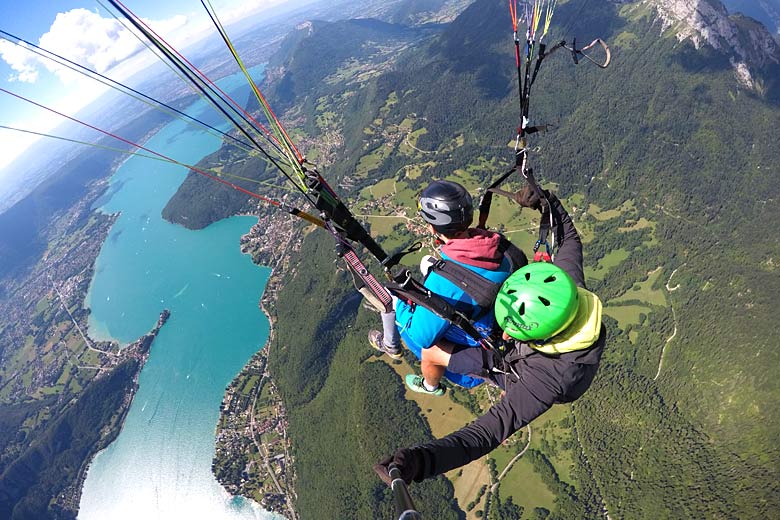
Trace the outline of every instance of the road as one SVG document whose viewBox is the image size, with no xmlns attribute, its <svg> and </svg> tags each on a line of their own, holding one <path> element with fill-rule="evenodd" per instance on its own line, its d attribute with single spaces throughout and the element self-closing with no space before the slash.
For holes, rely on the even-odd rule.
<svg viewBox="0 0 780 520">
<path fill-rule="evenodd" d="M 263 457 L 263 462 L 268 473 L 271 477 L 279 494 L 287 497 L 286 503 L 290 516 L 291 520 L 297 520 L 296 514 L 291 502 L 291 498 L 282 488 L 277 479 L 272 467 L 269 462 L 269 451 L 266 445 L 257 439 L 255 424 L 255 408 L 257 399 L 263 386 L 262 379 L 257 385 L 250 411 L 250 429 L 252 440 L 258 451 Z M 267 377 L 264 374 L 263 378 Z"/>
<path fill-rule="evenodd" d="M 524 448 L 514 457 L 509 461 L 504 469 L 498 476 L 495 483 L 491 486 L 491 492 L 495 493 L 497 489 L 500 482 L 512 467 L 516 461 L 520 459 L 530 447 L 532 432 L 531 428 L 529 423 L 527 426 L 528 437 L 527 442 Z"/>
<path fill-rule="evenodd" d="M 659 361 L 657 372 L 653 380 L 657 380 L 660 375 L 663 365 L 664 358 L 667 346 L 676 336 L 678 329 L 678 324 L 676 316 L 676 312 L 671 302 L 671 296 L 670 298 L 670 306 L 672 311 L 674 323 L 674 327 L 672 335 L 668 338 L 666 340 L 663 346 Z M 685 265 L 685 263 L 674 270 L 671 274 L 665 285 L 666 290 L 670 293 L 678 289 L 679 288 L 679 284 L 673 287 L 670 287 L 671 280 L 677 271 Z"/>
<path fill-rule="evenodd" d="M 411 144 L 408 139 L 409 138 L 409 134 L 408 133 L 404 139 L 405 144 L 417 151 L 424 154 L 434 154 L 439 153 L 436 151 L 430 151 L 422 150 Z"/>
<path fill-rule="evenodd" d="M 99 353 L 106 354 L 110 356 L 115 355 L 111 352 L 98 349 L 94 347 L 88 337 L 83 331 L 75 318 L 74 318 L 65 302 L 64 298 L 50 275 L 47 275 L 51 284 L 59 299 L 61 306 L 65 310 L 84 341 L 86 345 L 89 349 Z"/>
</svg>

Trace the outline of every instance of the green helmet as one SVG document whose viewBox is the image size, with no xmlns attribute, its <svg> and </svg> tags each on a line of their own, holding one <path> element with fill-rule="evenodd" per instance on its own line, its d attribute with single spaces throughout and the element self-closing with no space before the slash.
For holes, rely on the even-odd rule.
<svg viewBox="0 0 780 520">
<path fill-rule="evenodd" d="M 533 262 L 516 271 L 502 284 L 496 299 L 494 311 L 498 325 L 510 336 L 521 341 L 546 340 L 562 332 L 575 318 L 578 308 L 578 292 L 574 281 L 564 270 L 550 263 L 544 262 Z"/>
</svg>

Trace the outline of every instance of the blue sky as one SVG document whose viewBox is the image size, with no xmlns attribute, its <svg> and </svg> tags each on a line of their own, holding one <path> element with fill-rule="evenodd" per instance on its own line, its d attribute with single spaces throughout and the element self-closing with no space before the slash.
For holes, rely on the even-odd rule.
<svg viewBox="0 0 780 520">
<path fill-rule="evenodd" d="M 153 59 L 147 51 L 139 51 L 140 43 L 94 0 L 2 0 L 0 4 L 0 29 L 52 51 L 119 81 L 124 80 L 138 70 L 149 65 Z M 73 115 L 103 93 L 106 88 L 71 71 L 60 69 L 22 48 L 0 38 L 0 87 L 61 111 Z M 204 36 L 206 31 L 213 31 L 199 0 L 123 0 L 124 4 L 148 22 L 159 33 L 180 49 Z M 0 91 L 0 125 L 42 132 L 47 132 L 64 120 Z M 288 0 L 210 0 L 225 25 L 258 11 Z M 0 170 L 32 142 L 29 136 L 0 128 Z M 100 0 L 105 6 L 108 0 Z"/>
</svg>

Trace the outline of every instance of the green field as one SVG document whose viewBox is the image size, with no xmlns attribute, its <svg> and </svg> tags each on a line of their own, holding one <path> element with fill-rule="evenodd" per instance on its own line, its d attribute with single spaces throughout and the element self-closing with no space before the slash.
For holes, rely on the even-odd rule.
<svg viewBox="0 0 780 520">
<path fill-rule="evenodd" d="M 371 172 L 377 169 L 381 163 L 387 156 L 389 152 L 388 148 L 384 146 L 380 146 L 369 154 L 362 156 L 358 163 L 355 173 L 357 177 L 362 178 L 366 177 Z"/>
<path fill-rule="evenodd" d="M 394 91 L 388 95 L 385 105 L 380 108 L 379 113 L 384 117 L 388 115 L 394 105 L 395 106 L 398 102 L 398 98 L 397 93 Z"/>
<path fill-rule="evenodd" d="M 395 179 L 384 179 L 371 186 L 370 186 L 365 189 L 377 199 L 390 195 L 396 194 L 398 188 Z M 401 182 L 402 188 L 405 187 L 405 183 Z"/>
<path fill-rule="evenodd" d="M 416 119 L 412 117 L 408 116 L 399 124 L 399 128 L 404 131 L 411 131 L 416 121 Z"/>
<path fill-rule="evenodd" d="M 431 168 L 438 164 L 434 161 L 428 161 L 423 163 L 408 165 L 405 169 L 405 173 L 406 177 L 412 180 L 420 177 L 424 173 L 426 168 Z"/>
<path fill-rule="evenodd" d="M 561 480 L 576 486 L 576 481 L 572 475 L 573 456 L 571 451 L 563 448 L 566 442 L 570 440 L 572 432 L 570 427 L 561 427 L 561 422 L 571 417 L 571 404 L 561 404 L 553 407 L 531 424 L 533 429 L 531 447 L 543 452 L 554 466 Z M 545 443 L 552 445 L 552 450 L 545 448 Z"/>
<path fill-rule="evenodd" d="M 633 287 L 627 291 L 624 295 L 612 300 L 611 303 L 616 303 L 633 300 L 639 300 L 647 303 L 651 305 L 666 306 L 667 302 L 664 290 L 660 289 L 652 289 L 653 286 L 662 274 L 662 270 L 660 267 L 649 274 L 647 280 L 635 283 Z"/>
<path fill-rule="evenodd" d="M 621 329 L 625 329 L 629 324 L 640 324 L 640 313 L 648 314 L 653 311 L 650 307 L 639 305 L 606 305 L 603 312 L 617 320 Z"/>
<path fill-rule="evenodd" d="M 243 383 L 241 388 L 240 393 L 246 395 L 253 395 L 254 391 L 257 384 L 262 377 L 258 375 L 252 375 L 246 379 Z"/>
<path fill-rule="evenodd" d="M 416 130 L 408 134 L 407 140 L 412 146 L 417 147 L 417 142 L 420 137 L 428 133 L 427 129 L 423 127 Z M 428 150 L 423 150 L 424 152 Z"/>
<path fill-rule="evenodd" d="M 632 200 L 627 200 L 619 207 L 609 210 L 602 210 L 598 205 L 591 203 L 588 208 L 588 212 L 598 220 L 603 221 L 609 220 L 620 216 L 630 210 L 634 208 L 634 204 Z"/>
<path fill-rule="evenodd" d="M 511 496 L 514 502 L 525 509 L 526 515 L 536 507 L 543 507 L 549 510 L 555 510 L 554 504 L 555 496 L 541 480 L 529 461 L 521 457 L 500 482 L 499 489 L 500 496 L 504 499 Z M 502 462 L 511 460 L 515 453 L 503 448 L 499 448 L 491 454 L 496 460 L 500 472 Z"/>
<path fill-rule="evenodd" d="M 628 257 L 630 253 L 623 249 L 616 249 L 605 255 L 599 262 L 595 269 L 591 269 L 586 267 L 585 271 L 586 277 L 595 278 L 593 279 L 602 280 L 608 274 L 609 270 L 623 262 Z"/>
</svg>

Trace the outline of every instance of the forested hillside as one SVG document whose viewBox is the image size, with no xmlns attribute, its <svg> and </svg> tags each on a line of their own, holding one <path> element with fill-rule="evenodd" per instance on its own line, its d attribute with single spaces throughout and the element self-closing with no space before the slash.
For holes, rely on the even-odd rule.
<svg viewBox="0 0 780 520">
<path fill-rule="evenodd" d="M 269 366 L 287 406 L 298 474 L 296 507 L 302 518 L 390 518 L 394 510 L 389 490 L 374 474 L 371 468 L 382 456 L 404 442 L 423 442 L 432 436 L 416 405 L 404 399 L 402 390 L 392 369 L 380 362 L 371 362 L 372 354 L 366 347 L 365 336 L 376 317 L 371 313 L 357 313 L 360 302 L 344 272 L 334 272 L 332 258 L 333 240 L 325 234 L 312 233 L 300 251 L 299 268 L 290 278 L 276 305 L 278 335 L 271 347 Z M 415 496 L 426 518 L 458 519 L 458 508 L 452 497 L 452 486 L 445 479 L 439 478 L 416 486 Z"/>
<path fill-rule="evenodd" d="M 780 507 L 778 458 L 780 435 L 780 353 L 774 333 L 774 301 L 779 293 L 780 157 L 775 135 L 780 123 L 780 72 L 776 60 L 748 64 L 751 82 L 739 76 L 732 50 L 676 37 L 681 26 L 662 22 L 653 2 L 569 1 L 557 6 L 550 37 L 587 42 L 600 35 L 612 46 L 613 64 L 605 72 L 585 63 L 575 66 L 564 51 L 546 59 L 532 93 L 531 112 L 535 123 L 552 123 L 553 130 L 533 137 L 531 159 L 539 177 L 565 198 L 584 237 L 589 286 L 604 299 L 609 341 L 600 373 L 589 392 L 565 414 L 560 443 L 546 441 L 526 456 L 549 501 L 527 496 L 520 485 L 500 489 L 523 505 L 523 518 L 602 518 L 605 508 L 611 518 L 768 518 Z M 455 178 L 475 189 L 509 167 L 518 111 L 511 26 L 504 1 L 477 0 L 441 32 L 414 41 L 381 64 L 358 50 L 352 63 L 340 53 L 316 53 L 339 44 L 339 30 L 295 34 L 279 56 L 269 84 L 308 144 L 335 141 L 325 173 L 391 248 L 413 239 L 404 224 L 419 188 L 434 178 Z M 278 302 L 278 348 L 269 366 L 288 405 L 299 473 L 298 504 L 304 517 L 323 511 L 331 518 L 365 518 L 373 508 L 386 512 L 389 506 L 369 466 L 383 453 L 431 436 L 414 405 L 401 398 L 401 381 L 387 365 L 371 362 L 365 336 L 373 316 L 356 315 L 348 281 L 334 274 L 329 239 L 312 232 Z M 456 516 L 445 481 L 412 487 L 431 517 Z M 505 213 L 497 212 L 490 225 L 506 227 L 522 245 L 530 239 Z M 749 19 L 732 18 L 739 43 L 763 30 Z M 318 57 L 310 79 L 304 73 L 313 56 Z M 401 212 L 393 225 L 380 218 Z"/>
<path fill-rule="evenodd" d="M 59 171 L 35 189 L 32 193 L 0 215 L 0 279 L 9 276 L 21 276 L 39 260 L 47 245 L 47 228 L 53 215 L 59 215 L 74 204 L 87 193 L 89 184 L 108 175 L 114 165 L 117 154 L 98 149 L 87 151 L 60 167 Z M 130 140 L 138 140 L 156 126 L 169 119 L 168 115 L 155 113 L 136 119 L 116 131 L 121 135 L 125 135 Z"/>
</svg>

